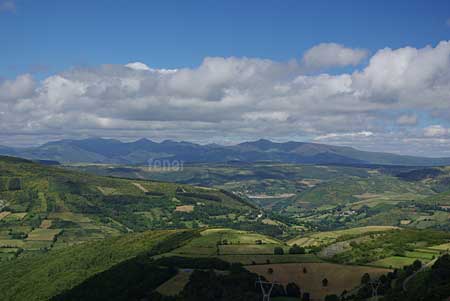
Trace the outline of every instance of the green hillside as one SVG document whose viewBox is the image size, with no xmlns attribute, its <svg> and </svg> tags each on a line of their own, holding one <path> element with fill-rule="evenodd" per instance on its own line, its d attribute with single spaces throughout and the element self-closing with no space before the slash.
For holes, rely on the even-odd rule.
<svg viewBox="0 0 450 301">
<path fill-rule="evenodd" d="M 45 252 L 52 248 L 56 249 L 86 241 L 100 239 L 130 232 L 158 229 L 196 228 L 208 225 L 228 226 L 238 226 L 244 222 L 247 226 L 257 223 L 254 218 L 257 214 L 255 208 L 233 194 L 214 189 L 160 182 L 96 176 L 38 164 L 25 160 L 7 157 L 0 157 L 0 261 L 25 255 L 31 252 Z"/>
<path fill-rule="evenodd" d="M 108 269 L 117 264 L 142 254 L 153 255 L 169 251 L 181 245 L 196 235 L 196 231 L 170 230 L 151 231 L 109 238 L 99 241 L 85 243 L 58 250 L 52 250 L 46 253 L 35 254 L 0 264 L 0 299 L 5 301 L 14 300 L 46 300 L 64 291 L 72 288 L 93 276 Z"/>
</svg>

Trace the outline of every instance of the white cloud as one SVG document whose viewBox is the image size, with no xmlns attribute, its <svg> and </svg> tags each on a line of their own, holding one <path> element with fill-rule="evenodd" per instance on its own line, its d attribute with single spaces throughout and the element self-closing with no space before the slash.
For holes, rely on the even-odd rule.
<svg viewBox="0 0 450 301">
<path fill-rule="evenodd" d="M 124 66 L 134 70 L 141 71 L 147 71 L 164 74 L 169 74 L 174 73 L 178 70 L 174 69 L 155 69 L 151 68 L 147 65 L 143 63 L 139 62 L 132 62 L 134 63 L 129 63 Z"/>
<path fill-rule="evenodd" d="M 132 62 L 134 63 L 129 63 L 125 65 L 127 67 L 136 70 L 150 71 L 150 69 L 146 64 L 139 62 Z"/>
<path fill-rule="evenodd" d="M 30 96 L 34 91 L 35 83 L 31 75 L 27 74 L 18 76 L 15 80 L 6 80 L 2 82 L 0 80 L 0 102 L 5 101 L 10 101 Z"/>
<path fill-rule="evenodd" d="M 307 138 L 336 143 L 348 143 L 360 146 L 363 140 L 366 146 L 393 131 L 391 148 L 410 150 L 409 144 L 400 138 L 427 139 L 427 145 L 418 143 L 417 151 L 433 145 L 442 153 L 440 143 L 421 132 L 415 133 L 418 115 L 442 120 L 444 125 L 450 118 L 450 102 L 450 42 L 443 41 L 435 47 L 388 49 L 378 50 L 370 59 L 368 65 L 351 73 L 329 74 L 305 74 L 304 65 L 295 61 L 283 62 L 254 58 L 208 57 L 197 68 L 167 69 L 153 69 L 141 62 L 124 65 L 104 65 L 92 68 L 78 68 L 56 74 L 36 83 L 29 74 L 0 82 L 0 132 L 3 141 L 18 141 L 18 136 L 39 137 L 79 137 L 92 135 L 122 138 L 141 137 L 179 139 L 212 142 L 245 140 L 258 138 L 299 139 Z"/>
<path fill-rule="evenodd" d="M 413 114 L 412 115 L 406 114 L 398 117 L 396 121 L 398 125 L 406 126 L 409 125 L 416 125 L 418 121 L 417 115 Z"/>
<path fill-rule="evenodd" d="M 315 137 L 314 140 L 324 140 L 340 138 L 354 138 L 363 137 L 363 138 L 372 136 L 375 134 L 369 131 L 362 131 L 360 132 L 338 133 L 331 133 Z"/>
<path fill-rule="evenodd" d="M 371 58 L 368 66 L 361 71 L 354 74 L 353 87 L 361 99 L 365 98 L 373 102 L 386 103 L 397 103 L 396 107 L 413 107 L 435 109 L 439 110 L 448 107 L 448 100 L 450 97 L 450 41 L 442 41 L 435 47 L 428 46 L 420 49 L 409 47 L 402 48 L 394 50 L 387 48 L 380 50 Z"/>
<path fill-rule="evenodd" d="M 431 125 L 433 126 L 426 127 L 424 130 L 424 136 L 427 137 L 439 137 L 450 136 L 450 128 L 446 128 L 440 125 Z"/>
<path fill-rule="evenodd" d="M 361 61 L 367 57 L 369 51 L 362 49 L 356 49 L 348 48 L 342 45 L 334 43 L 323 43 L 313 47 L 306 52 L 303 57 L 303 62 L 307 67 L 312 68 L 344 67 L 349 65 L 354 66 L 358 65 Z"/>
</svg>

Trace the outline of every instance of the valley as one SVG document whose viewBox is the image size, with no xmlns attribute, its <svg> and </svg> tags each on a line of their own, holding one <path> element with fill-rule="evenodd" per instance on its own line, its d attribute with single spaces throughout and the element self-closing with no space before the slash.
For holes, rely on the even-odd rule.
<svg viewBox="0 0 450 301">
<path fill-rule="evenodd" d="M 278 283 L 273 295 L 274 300 L 322 300 L 342 296 L 350 300 L 364 300 L 372 293 L 362 278 L 383 279 L 382 295 L 401 294 L 397 289 L 408 278 L 408 292 L 423 284 L 417 281 L 416 272 L 426 278 L 431 268 L 418 272 L 418 265 L 434 266 L 450 250 L 450 205 L 449 190 L 450 169 L 446 167 L 323 165 L 268 163 L 185 164 L 181 170 L 165 170 L 134 166 L 102 164 L 79 164 L 49 165 L 11 157 L 0 157 L 0 276 L 0 299 L 8 300 L 200 300 L 198 293 L 205 283 L 216 283 L 212 290 L 221 295 L 238 300 L 260 300 L 261 291 L 254 285 L 260 278 Z"/>
</svg>

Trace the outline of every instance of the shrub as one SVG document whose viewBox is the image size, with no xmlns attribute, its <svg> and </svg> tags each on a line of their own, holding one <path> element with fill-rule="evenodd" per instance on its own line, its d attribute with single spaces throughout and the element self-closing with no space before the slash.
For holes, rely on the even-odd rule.
<svg viewBox="0 0 450 301">
<path fill-rule="evenodd" d="M 306 253 L 304 248 L 299 246 L 296 244 L 294 244 L 289 250 L 289 254 L 304 254 Z"/>
<path fill-rule="evenodd" d="M 293 282 L 289 283 L 288 283 L 286 287 L 286 292 L 287 296 L 291 297 L 298 298 L 301 296 L 301 292 L 300 289 L 296 283 L 291 283 Z"/>
<path fill-rule="evenodd" d="M 339 301 L 339 297 L 337 295 L 333 294 L 334 295 L 328 295 L 325 297 L 325 301 Z"/>
<path fill-rule="evenodd" d="M 8 184 L 8 190 L 11 191 L 21 190 L 21 180 L 18 178 L 10 178 Z"/>
<path fill-rule="evenodd" d="M 274 254 L 277 255 L 284 255 L 284 251 L 283 248 L 279 247 L 275 247 L 274 250 Z"/>
</svg>

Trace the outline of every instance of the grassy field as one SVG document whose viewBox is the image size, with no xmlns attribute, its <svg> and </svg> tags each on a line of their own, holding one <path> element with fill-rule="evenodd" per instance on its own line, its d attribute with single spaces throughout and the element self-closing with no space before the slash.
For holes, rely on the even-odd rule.
<svg viewBox="0 0 450 301">
<path fill-rule="evenodd" d="M 443 244 L 430 247 L 430 249 L 441 251 L 450 251 L 450 243 L 445 243 L 447 244 Z"/>
<path fill-rule="evenodd" d="M 251 244 L 235 244 L 233 245 L 223 245 L 219 246 L 220 254 L 223 255 L 237 255 L 241 254 L 245 255 L 260 254 L 273 254 L 274 252 L 274 248 L 280 246 L 280 244 L 265 244 L 261 245 Z M 287 246 L 286 248 L 285 246 L 286 250 L 287 252 Z"/>
<path fill-rule="evenodd" d="M 180 293 L 188 282 L 191 274 L 191 270 L 180 270 L 177 275 L 176 275 L 172 278 L 164 283 L 156 289 L 156 291 L 165 296 L 175 296 Z"/>
<path fill-rule="evenodd" d="M 55 240 L 57 235 L 61 233 L 61 229 L 43 229 L 37 228 L 29 233 L 27 239 L 29 241 L 53 241 Z"/>
<path fill-rule="evenodd" d="M 396 268 L 400 269 L 407 265 L 411 265 L 417 258 L 413 257 L 408 257 L 392 256 L 390 257 L 389 257 L 372 262 L 368 265 L 379 267 L 394 268 Z"/>
<path fill-rule="evenodd" d="M 376 277 L 388 272 L 391 270 L 378 268 L 355 266 L 350 266 L 325 263 L 303 263 L 299 264 L 293 263 L 288 264 L 275 264 L 263 265 L 245 266 L 250 271 L 259 274 L 270 280 L 272 279 L 285 285 L 290 282 L 296 282 L 302 290 L 310 293 L 312 300 L 322 300 L 327 294 L 335 294 L 340 295 L 344 289 L 349 291 L 359 285 L 361 278 L 364 273 L 368 273 L 372 276 Z M 328 279 L 328 286 L 324 287 L 321 283 L 324 278 Z M 273 269 L 273 274 L 269 274 L 268 269 Z M 306 268 L 306 273 L 302 270 Z"/>
<path fill-rule="evenodd" d="M 288 241 L 288 244 L 291 245 L 297 244 L 297 245 L 306 247 L 311 246 L 316 246 L 328 244 L 335 242 L 339 239 L 345 237 L 356 236 L 360 236 L 372 233 L 388 231 L 398 229 L 398 227 L 388 226 L 368 226 L 364 227 L 358 227 L 344 230 L 330 231 L 323 232 L 311 234 L 306 236 L 300 237 L 295 238 Z"/>
<path fill-rule="evenodd" d="M 256 233 L 244 231 L 222 228 L 215 229 L 208 229 L 201 232 L 201 236 L 193 240 L 186 245 L 172 252 L 175 254 L 188 256 L 191 255 L 201 255 L 206 256 L 250 254 L 273 254 L 273 251 L 276 246 L 286 247 L 282 242 L 270 237 Z"/>
<path fill-rule="evenodd" d="M 257 255 L 252 254 L 248 255 L 222 255 L 217 257 L 231 263 L 240 263 L 246 265 L 258 264 L 277 263 L 312 263 L 323 262 L 320 258 L 313 254 L 295 254 L 273 255 Z"/>
</svg>

